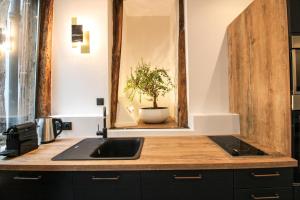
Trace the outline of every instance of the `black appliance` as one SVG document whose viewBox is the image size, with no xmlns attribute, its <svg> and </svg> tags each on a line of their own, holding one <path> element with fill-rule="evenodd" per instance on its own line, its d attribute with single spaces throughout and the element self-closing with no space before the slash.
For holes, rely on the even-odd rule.
<svg viewBox="0 0 300 200">
<path fill-rule="evenodd" d="M 291 63 L 291 77 L 292 101 L 292 110 L 300 110 L 300 36 L 292 36 L 291 39 L 291 47 L 292 47 L 290 51 Z"/>
<path fill-rule="evenodd" d="M 299 161 L 300 160 L 300 110 L 293 110 L 292 113 L 292 157 Z M 300 185 L 300 166 L 298 165 L 298 166 L 294 171 L 294 175 L 295 185 Z M 300 163 L 298 162 L 299 165 Z"/>
<path fill-rule="evenodd" d="M 292 106 L 291 104 L 292 110 L 292 155 L 294 159 L 298 160 L 298 165 L 299 166 L 294 169 L 294 181 L 295 199 L 298 195 L 299 197 L 300 189 L 300 165 L 299 167 L 300 161 L 300 107 L 300 36 L 298 35 L 292 35 L 290 40 L 291 44 L 290 52 L 291 68 L 291 100 Z"/>
<path fill-rule="evenodd" d="M 0 153 L 0 155 L 4 156 L 13 157 L 19 156 L 38 148 L 38 138 L 37 134 L 36 125 L 35 123 L 27 123 L 23 124 L 17 125 L 10 127 L 6 132 L 2 133 L 7 137 L 6 140 L 6 150 Z"/>
<path fill-rule="evenodd" d="M 221 147 L 232 156 L 258 156 L 267 155 L 266 153 L 247 143 L 233 136 L 209 136 L 209 138 Z"/>
</svg>

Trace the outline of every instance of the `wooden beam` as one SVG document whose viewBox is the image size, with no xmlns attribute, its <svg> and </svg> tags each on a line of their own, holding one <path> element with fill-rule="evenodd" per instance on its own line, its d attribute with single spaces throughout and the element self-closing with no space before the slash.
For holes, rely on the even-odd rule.
<svg viewBox="0 0 300 200">
<path fill-rule="evenodd" d="M 186 74 L 187 76 L 186 69 L 186 55 L 185 34 L 185 23 L 184 4 L 184 0 L 179 0 L 179 39 L 178 60 L 178 111 L 178 126 L 182 128 L 187 128 L 188 126 L 188 118 L 187 99 L 187 81 Z"/>
<path fill-rule="evenodd" d="M 53 6 L 54 0 L 42 0 L 40 3 L 40 26 L 39 49 L 38 70 L 37 77 L 37 81 L 36 104 L 36 117 L 50 116 L 51 112 L 51 72 L 52 64 L 51 66 L 52 46 L 52 37 L 53 15 Z"/>
<path fill-rule="evenodd" d="M 240 113 L 241 131 L 242 136 L 287 155 L 291 155 L 291 117 L 290 94 L 289 49 L 287 11 L 286 0 L 255 0 L 228 28 L 229 59 L 230 101 L 230 111 L 236 113 Z"/>
<path fill-rule="evenodd" d="M 110 118 L 111 128 L 114 128 L 117 116 L 118 93 L 119 81 L 120 66 L 121 58 L 122 38 L 123 16 L 123 0 L 113 0 L 113 43 L 112 56 L 111 77 L 111 97 L 110 114 Z"/>
</svg>

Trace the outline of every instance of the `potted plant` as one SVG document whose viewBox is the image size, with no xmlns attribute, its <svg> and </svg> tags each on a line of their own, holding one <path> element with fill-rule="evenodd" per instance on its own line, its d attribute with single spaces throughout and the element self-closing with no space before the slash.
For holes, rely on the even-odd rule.
<svg viewBox="0 0 300 200">
<path fill-rule="evenodd" d="M 168 73 L 165 69 L 157 67 L 153 68 L 150 64 L 145 63 L 142 61 L 138 63 L 138 64 L 134 72 L 131 72 L 131 76 L 128 79 L 126 84 L 125 91 L 129 93 L 129 99 L 132 101 L 136 95 L 138 95 L 141 103 L 142 96 L 150 97 L 147 100 L 152 101 L 153 105 L 152 107 L 147 107 L 139 109 L 140 119 L 145 123 L 162 123 L 166 121 L 169 116 L 169 112 L 168 107 L 159 107 L 157 102 L 159 96 L 163 96 L 169 92 L 175 87 Z"/>
</svg>

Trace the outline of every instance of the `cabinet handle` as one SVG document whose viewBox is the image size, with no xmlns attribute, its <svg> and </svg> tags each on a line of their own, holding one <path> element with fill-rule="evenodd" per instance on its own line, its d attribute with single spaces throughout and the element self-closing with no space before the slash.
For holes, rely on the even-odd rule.
<svg viewBox="0 0 300 200">
<path fill-rule="evenodd" d="M 272 174 L 257 174 L 253 172 L 254 173 L 251 173 L 253 177 L 259 178 L 266 177 L 276 177 L 280 176 L 280 173 L 278 172 L 276 172 Z"/>
<path fill-rule="evenodd" d="M 201 180 L 203 178 L 201 174 L 197 175 L 199 176 L 179 176 L 175 175 L 173 176 L 175 180 Z"/>
<path fill-rule="evenodd" d="M 120 176 L 112 177 L 97 177 L 93 176 L 91 179 L 94 181 L 118 181 L 120 178 Z"/>
<path fill-rule="evenodd" d="M 42 176 L 32 177 L 21 177 L 17 176 L 12 178 L 15 180 L 24 180 L 27 181 L 25 180 L 32 181 L 37 181 L 42 179 Z"/>
<path fill-rule="evenodd" d="M 280 195 L 276 194 L 273 196 L 258 197 L 253 194 L 251 196 L 253 200 L 267 200 L 276 199 L 280 199 Z"/>
</svg>

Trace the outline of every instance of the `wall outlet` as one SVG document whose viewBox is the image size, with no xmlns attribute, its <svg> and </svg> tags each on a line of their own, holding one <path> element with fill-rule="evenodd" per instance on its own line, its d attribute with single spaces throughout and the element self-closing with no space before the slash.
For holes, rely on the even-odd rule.
<svg viewBox="0 0 300 200">
<path fill-rule="evenodd" d="M 96 105 L 99 106 L 103 106 L 104 104 L 104 98 L 96 98 Z"/>
<path fill-rule="evenodd" d="M 62 129 L 65 130 L 72 130 L 72 122 L 63 122 L 63 126 Z"/>
</svg>

